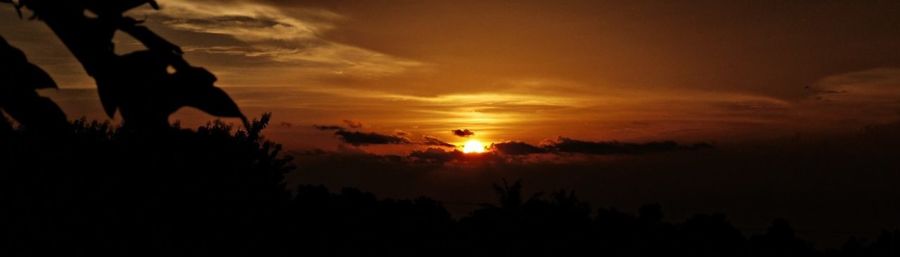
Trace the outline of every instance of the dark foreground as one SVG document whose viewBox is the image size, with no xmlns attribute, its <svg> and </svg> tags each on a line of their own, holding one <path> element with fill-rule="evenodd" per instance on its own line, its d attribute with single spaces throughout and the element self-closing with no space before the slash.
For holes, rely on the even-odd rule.
<svg viewBox="0 0 900 257">
<path fill-rule="evenodd" d="M 246 131 L 237 131 L 218 122 L 192 131 L 178 128 L 153 132 L 130 132 L 99 123 L 75 122 L 68 133 L 28 133 L 0 121 L 0 255 L 7 256 L 335 256 L 900 256 L 900 231 L 886 231 L 873 240 L 850 239 L 842 249 L 816 249 L 814 243 L 796 237 L 787 221 L 775 220 L 765 234 L 744 235 L 721 214 L 699 214 L 675 223 L 665 221 L 660 205 L 646 205 L 636 215 L 606 208 L 593 209 L 568 192 L 523 196 L 520 183 L 497 184 L 498 203 L 481 207 L 465 217 L 454 220 L 439 202 L 426 198 L 411 200 L 377 199 L 374 195 L 350 188 L 334 193 L 321 186 L 305 186 L 289 189 L 284 187 L 284 173 L 291 171 L 290 160 L 279 153 L 280 147 L 259 137 L 269 118 L 265 117 Z"/>
</svg>

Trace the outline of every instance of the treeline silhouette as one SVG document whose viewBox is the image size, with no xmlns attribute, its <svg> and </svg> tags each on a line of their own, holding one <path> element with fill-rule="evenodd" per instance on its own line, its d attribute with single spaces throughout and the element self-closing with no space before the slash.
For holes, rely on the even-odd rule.
<svg viewBox="0 0 900 257">
<path fill-rule="evenodd" d="M 89 256 L 104 255 L 133 256 L 541 256 L 898 256 L 900 243 L 900 231 L 886 231 L 873 240 L 851 239 L 841 249 L 823 250 L 796 236 L 786 221 L 776 219 L 765 233 L 746 236 L 721 214 L 699 214 L 678 222 L 667 221 L 660 205 L 646 205 L 636 215 L 611 208 L 593 209 L 569 191 L 525 196 L 520 182 L 496 184 L 497 204 L 484 204 L 465 217 L 453 218 L 440 202 L 425 198 L 410 200 L 379 199 L 374 195 L 350 187 L 334 193 L 322 186 L 306 185 L 290 190 L 284 186 L 284 174 L 292 170 L 289 158 L 280 154 L 280 147 L 259 135 L 269 122 L 269 114 L 240 130 L 218 121 L 193 130 L 176 127 L 151 133 L 116 128 L 108 123 L 74 121 L 69 132 L 49 134 L 14 128 L 11 122 L 0 122 L 0 133 L 0 232 L 0 254 L 7 256 Z"/>
<path fill-rule="evenodd" d="M 116 128 L 108 123 L 76 121 L 68 133 L 44 133 L 21 129 L 0 126 L 0 206 L 1 256 L 93 256 L 101 253 L 119 256 L 133 256 L 239 254 L 247 255 L 265 248 L 272 232 L 283 225 L 275 217 L 290 198 L 282 183 L 283 173 L 289 170 L 289 159 L 279 155 L 280 146 L 260 139 L 260 132 L 268 122 L 268 114 L 245 130 L 237 131 L 222 122 L 216 122 L 193 131 L 175 127 L 162 131 L 149 132 Z"/>
</svg>

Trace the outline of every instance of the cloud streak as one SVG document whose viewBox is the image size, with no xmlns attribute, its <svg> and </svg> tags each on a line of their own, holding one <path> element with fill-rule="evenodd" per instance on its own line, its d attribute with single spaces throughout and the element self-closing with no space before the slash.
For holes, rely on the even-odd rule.
<svg viewBox="0 0 900 257">
<path fill-rule="evenodd" d="M 355 121 L 351 120 L 343 120 L 344 123 L 351 128 L 358 129 L 363 127 L 363 124 L 360 122 Z"/>
<path fill-rule="evenodd" d="M 465 157 L 464 153 L 454 149 L 449 151 L 437 148 L 430 148 L 423 150 L 417 150 L 412 152 L 406 157 L 410 160 L 415 163 L 423 163 L 438 164 L 442 164 L 462 159 Z"/>
<path fill-rule="evenodd" d="M 314 125 L 313 127 L 318 130 L 325 131 L 334 131 L 334 135 L 338 137 L 343 142 L 355 146 L 378 145 L 403 144 L 411 144 L 412 142 L 402 134 L 394 135 L 390 135 L 373 132 L 350 131 L 341 126 L 333 125 Z M 355 125 L 360 123 L 351 123 Z"/>
<path fill-rule="evenodd" d="M 454 148 L 457 146 L 456 145 L 448 143 L 437 138 L 430 136 L 423 136 L 423 145 L 433 146 L 437 146 Z"/>
<path fill-rule="evenodd" d="M 354 146 L 373 145 L 400 144 L 409 144 L 410 142 L 408 139 L 400 136 L 388 135 L 378 133 L 370 132 L 349 131 L 343 130 L 339 130 L 334 133 L 344 142 Z"/>
<path fill-rule="evenodd" d="M 362 127 L 362 123 L 348 120 L 344 120 L 352 130 L 342 126 L 334 125 L 313 125 L 314 129 L 322 131 L 333 131 L 334 135 L 339 138 L 342 142 L 355 146 L 403 144 L 412 144 L 436 147 L 452 148 L 456 148 L 457 146 L 432 136 L 422 136 L 422 141 L 415 141 L 408 139 L 412 134 L 408 132 L 400 130 L 395 131 L 393 135 L 374 132 L 366 132 L 354 130 Z"/>
<path fill-rule="evenodd" d="M 526 155 L 533 154 L 546 153 L 547 149 L 529 144 L 524 142 L 511 141 L 511 142 L 494 143 L 490 146 L 490 150 L 509 155 Z"/>
<path fill-rule="evenodd" d="M 491 150 L 504 154 L 511 155 L 524 155 L 550 153 L 553 154 L 574 154 L 597 155 L 632 155 L 656 153 L 692 150 L 708 149 L 714 147 L 706 143 L 700 143 L 692 145 L 685 145 L 679 144 L 673 141 L 660 141 L 644 143 L 629 143 L 613 141 L 600 142 L 580 140 L 563 137 L 559 137 L 557 140 L 548 142 L 538 146 L 516 141 L 491 144 Z"/>
<path fill-rule="evenodd" d="M 333 75 L 338 74 L 363 77 L 380 77 L 404 72 L 422 65 L 418 62 L 396 57 L 350 45 L 335 42 L 320 36 L 325 32 L 334 28 L 336 23 L 346 18 L 341 15 L 324 9 L 302 8 L 293 9 L 290 16 L 278 8 L 252 1 L 207 1 L 166 0 L 160 2 L 163 8 L 161 12 L 148 12 L 142 13 L 159 19 L 163 25 L 175 30 L 204 34 L 220 35 L 232 38 L 242 43 L 219 42 L 211 46 L 185 46 L 186 51 L 213 54 L 264 58 L 276 62 L 287 64 L 293 64 L 322 69 L 322 75 Z"/>
<path fill-rule="evenodd" d="M 345 130 L 343 127 L 334 125 L 314 125 L 313 127 L 319 130 L 328 131 L 336 131 Z"/>
<path fill-rule="evenodd" d="M 690 150 L 695 150 L 712 148 L 712 145 L 705 143 L 700 143 L 692 145 L 682 145 L 672 141 L 660 141 L 644 143 L 627 143 L 614 141 L 602 142 L 598 142 L 579 140 L 564 137 L 560 137 L 555 141 L 545 145 L 544 148 L 552 152 L 561 153 L 572 153 L 602 155 L 627 154 L 642 154 Z"/>
<path fill-rule="evenodd" d="M 825 121 L 846 125 L 849 120 L 861 125 L 868 125 L 874 123 L 883 123 L 895 121 L 900 117 L 900 68 L 879 68 L 833 75 L 823 78 L 813 85 L 807 88 L 810 94 L 806 101 L 800 103 L 800 115 Z"/>
<path fill-rule="evenodd" d="M 451 131 L 453 134 L 459 137 L 467 137 L 472 136 L 475 134 L 474 132 L 469 130 L 470 129 L 457 129 Z"/>
</svg>

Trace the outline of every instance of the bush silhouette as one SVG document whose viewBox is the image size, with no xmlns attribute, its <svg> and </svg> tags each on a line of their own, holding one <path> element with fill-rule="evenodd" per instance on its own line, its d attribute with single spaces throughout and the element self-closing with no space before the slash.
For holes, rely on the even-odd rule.
<svg viewBox="0 0 900 257">
<path fill-rule="evenodd" d="M 853 237 L 840 249 L 817 251 L 810 242 L 798 238 L 785 220 L 776 220 L 764 234 L 745 236 L 721 214 L 698 214 L 678 223 L 667 220 L 660 205 L 645 205 L 635 215 L 610 208 L 593 209 L 570 191 L 525 195 L 521 182 L 496 184 L 497 204 L 485 204 L 465 216 L 455 220 L 440 202 L 423 197 L 412 200 L 378 199 L 375 195 L 349 187 L 333 193 L 323 186 L 303 185 L 288 191 L 283 182 L 284 174 L 292 170 L 289 158 L 280 154 L 280 147 L 260 136 L 271 116 L 264 115 L 242 131 L 218 121 L 193 130 L 176 127 L 151 133 L 120 129 L 110 124 L 81 120 L 73 122 L 69 132 L 50 137 L 11 127 L 10 122 L 0 122 L 0 232 L 0 254 L 7 256 L 84 256 L 107 255 L 130 256 L 555 256 L 897 256 L 900 231 L 886 231 L 872 241 Z"/>
<path fill-rule="evenodd" d="M 207 255 L 215 252 L 228 253 L 251 253 L 259 250 L 279 210 L 289 196 L 282 184 L 283 174 L 289 170 L 289 159 L 279 155 L 280 146 L 262 139 L 259 134 L 268 122 L 269 116 L 265 114 L 262 119 L 254 122 L 250 130 L 236 130 L 218 121 L 193 131 L 177 128 L 151 134 L 113 128 L 109 123 L 75 121 L 71 133 L 52 137 L 6 128 L 0 146 L 2 216 L 0 222 L 5 234 L 3 250 L 14 255 L 61 255 L 72 256 L 91 255 L 100 251 L 120 255 L 143 253 L 151 255 L 166 255 L 171 252 Z"/>
</svg>

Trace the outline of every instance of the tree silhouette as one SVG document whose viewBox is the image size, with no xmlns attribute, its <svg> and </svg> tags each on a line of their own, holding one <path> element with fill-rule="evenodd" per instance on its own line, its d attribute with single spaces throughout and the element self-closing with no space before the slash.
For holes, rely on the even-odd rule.
<svg viewBox="0 0 900 257">
<path fill-rule="evenodd" d="M 249 130 L 239 130 L 218 121 L 193 131 L 175 127 L 152 134 L 117 128 L 109 124 L 82 120 L 74 122 L 70 132 L 49 140 L 24 130 L 10 129 L 0 136 L 0 202 L 4 206 L 0 212 L 0 231 L 4 231 L 0 250 L 7 256 L 35 255 L 82 256 L 103 253 L 115 255 L 167 255 L 173 253 L 197 255 L 230 254 L 246 255 L 271 249 L 268 233 L 276 232 L 278 217 L 290 196 L 283 186 L 283 174 L 291 169 L 288 158 L 280 154 L 280 146 L 264 139 L 260 134 L 270 117 L 265 114 L 262 119 L 252 122 Z"/>
<path fill-rule="evenodd" d="M 304 185 L 288 191 L 284 184 L 284 174 L 292 170 L 290 159 L 280 154 L 280 147 L 261 136 L 271 116 L 265 115 L 243 130 L 218 121 L 193 130 L 173 127 L 151 135 L 95 121 L 79 120 L 70 125 L 71 131 L 51 142 L 21 129 L 0 129 L 0 232 L 0 254 L 7 256 L 183 255 L 210 256 L 602 256 L 896 256 L 898 231 L 886 231 L 872 242 L 861 239 L 850 240 L 842 249 L 823 252 L 813 249 L 810 243 L 797 237 L 786 221 L 776 220 L 766 233 L 746 237 L 722 215 L 697 214 L 683 221 L 668 221 L 660 205 L 645 205 L 635 215 L 610 208 L 593 209 L 570 191 L 558 191 L 548 194 L 536 193 L 527 199 L 521 182 L 496 184 L 497 203 L 486 204 L 455 220 L 440 202 L 426 198 L 408 200 L 382 199 L 352 187 L 333 192 L 322 186 Z"/>
<path fill-rule="evenodd" d="M 38 95 L 36 89 L 51 88 L 57 88 L 56 84 L 46 72 L 28 61 L 24 53 L 20 50 L 10 45 L 4 38 L 0 36 L 0 108 L 25 127 L 33 131 L 54 132 L 61 132 L 68 125 L 65 114 L 56 104 L 49 99 Z M 7 122 L 4 117 L 3 122 Z"/>
<path fill-rule="evenodd" d="M 183 50 L 142 25 L 140 21 L 123 15 L 128 10 L 147 4 L 159 8 L 155 1 L 141 0 L 115 1 L 83 0 L 62 1 L 46 0 L 20 0 L 16 8 L 26 8 L 35 13 L 33 17 L 44 22 L 70 50 L 82 65 L 88 74 L 95 79 L 102 104 L 107 114 L 111 117 L 119 110 L 126 127 L 141 130 L 159 130 L 168 127 L 168 117 L 182 107 L 194 107 L 216 116 L 241 118 L 245 125 L 250 125 L 232 99 L 222 90 L 214 86 L 217 77 L 205 69 L 192 66 L 182 57 Z M 122 31 L 142 43 L 147 49 L 117 56 L 112 40 L 116 31 Z"/>
</svg>

